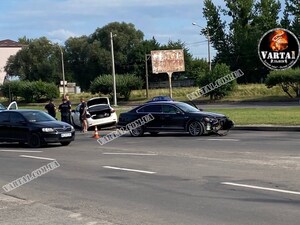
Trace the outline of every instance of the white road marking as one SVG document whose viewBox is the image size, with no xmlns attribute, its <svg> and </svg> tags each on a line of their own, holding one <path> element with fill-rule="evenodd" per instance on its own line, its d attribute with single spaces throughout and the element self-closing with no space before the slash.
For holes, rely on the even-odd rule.
<svg viewBox="0 0 300 225">
<path fill-rule="evenodd" d="M 235 186 L 249 188 L 263 190 L 277 192 L 285 193 L 289 194 L 300 195 L 300 192 L 286 190 L 280 189 L 269 188 L 257 186 L 248 185 L 235 183 L 227 182 L 223 182 L 220 184 Z"/>
<path fill-rule="evenodd" d="M 55 159 L 42 157 L 31 156 L 27 155 L 18 155 L 21 157 L 27 158 L 40 159 L 52 161 L 56 160 Z"/>
<path fill-rule="evenodd" d="M 109 166 L 103 166 L 103 168 L 111 169 L 116 170 L 127 171 L 131 172 L 135 172 L 149 174 L 155 174 L 156 172 L 149 171 L 139 170 L 124 168 Z"/>
<path fill-rule="evenodd" d="M 11 152 L 26 153 L 39 153 L 44 151 L 33 151 L 27 150 L 29 151 L 25 150 L 0 150 L 0 152 Z"/>
<path fill-rule="evenodd" d="M 140 156 L 155 156 L 158 154 L 152 153 L 125 153 L 127 152 L 121 153 L 115 153 L 109 152 L 105 152 L 101 154 L 108 155 L 125 155 Z"/>
<path fill-rule="evenodd" d="M 238 139 L 228 139 L 230 138 L 224 139 L 219 138 L 221 139 L 214 138 L 216 139 L 212 138 L 209 138 L 211 139 L 196 139 L 199 140 L 207 141 L 205 140 L 216 141 L 241 141 Z"/>
</svg>

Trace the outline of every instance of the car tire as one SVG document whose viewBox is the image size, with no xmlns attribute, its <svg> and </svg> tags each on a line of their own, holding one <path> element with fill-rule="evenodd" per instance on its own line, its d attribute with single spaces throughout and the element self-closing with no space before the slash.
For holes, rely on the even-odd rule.
<svg viewBox="0 0 300 225">
<path fill-rule="evenodd" d="M 38 133 L 31 133 L 28 139 L 28 143 L 29 147 L 33 148 L 37 148 L 41 147 L 41 141 L 40 137 Z"/>
<path fill-rule="evenodd" d="M 68 141 L 64 142 L 60 142 L 62 146 L 68 146 L 71 142 L 72 141 Z"/>
<path fill-rule="evenodd" d="M 131 136 L 135 137 L 139 137 L 143 136 L 144 132 L 144 128 L 141 126 L 139 127 L 138 127 L 134 129 L 130 130 L 130 132 Z"/>
<path fill-rule="evenodd" d="M 203 123 L 202 123 L 198 121 L 193 121 L 189 123 L 187 129 L 188 127 L 188 131 L 191 136 L 199 136 L 203 135 L 204 131 L 204 127 Z"/>
</svg>

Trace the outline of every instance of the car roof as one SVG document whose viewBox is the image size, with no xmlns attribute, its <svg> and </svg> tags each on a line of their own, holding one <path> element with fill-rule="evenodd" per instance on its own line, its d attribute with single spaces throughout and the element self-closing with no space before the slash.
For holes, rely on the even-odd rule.
<svg viewBox="0 0 300 225">
<path fill-rule="evenodd" d="M 1 112 L 44 112 L 42 110 L 38 110 L 28 109 L 14 109 L 10 110 L 6 110 L 0 111 Z"/>
</svg>

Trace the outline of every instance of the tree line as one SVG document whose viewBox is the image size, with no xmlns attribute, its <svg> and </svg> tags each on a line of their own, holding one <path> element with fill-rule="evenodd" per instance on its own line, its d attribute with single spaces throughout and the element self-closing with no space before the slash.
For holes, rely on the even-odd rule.
<svg viewBox="0 0 300 225">
<path fill-rule="evenodd" d="M 66 81 L 75 82 L 85 91 L 90 90 L 92 82 L 101 75 L 111 74 L 112 62 L 111 58 L 110 31 L 114 34 L 113 40 L 114 46 L 115 67 L 118 74 L 122 75 L 129 74 L 145 79 L 145 54 L 149 54 L 151 50 L 184 49 L 186 71 L 174 74 L 175 78 L 186 77 L 199 80 L 198 85 L 202 85 L 205 76 L 209 76 L 212 72 L 208 70 L 208 64 L 205 59 L 194 58 L 190 53 L 185 43 L 180 40 L 170 41 L 164 45 L 158 43 L 156 39 L 145 40 L 143 32 L 135 28 L 134 24 L 122 22 L 113 22 L 95 30 L 92 34 L 68 38 L 62 47 L 52 43 L 45 37 L 34 39 L 20 38 L 19 42 L 25 46 L 15 55 L 10 57 L 4 70 L 10 75 L 17 75 L 23 80 L 34 81 L 38 80 L 58 84 L 61 79 L 61 49 L 64 57 Z M 214 69 L 217 65 L 227 66 L 232 71 L 240 69 L 246 74 L 238 81 L 245 83 L 255 83 L 265 81 L 270 71 L 260 62 L 257 50 L 259 40 L 266 31 L 278 27 L 289 29 L 298 37 L 300 37 L 300 2 L 296 0 L 286 0 L 283 7 L 279 1 L 273 0 L 224 0 L 226 8 L 215 5 L 212 0 L 204 0 L 203 15 L 207 22 L 207 27 L 201 31 L 205 35 L 210 35 L 211 44 L 218 51 L 212 63 Z M 159 76 L 151 74 L 151 64 L 148 60 L 150 82 L 162 79 L 167 79 L 167 76 Z M 284 9 L 283 13 L 279 14 L 282 7 Z M 296 66 L 300 66 L 299 60 Z"/>
</svg>

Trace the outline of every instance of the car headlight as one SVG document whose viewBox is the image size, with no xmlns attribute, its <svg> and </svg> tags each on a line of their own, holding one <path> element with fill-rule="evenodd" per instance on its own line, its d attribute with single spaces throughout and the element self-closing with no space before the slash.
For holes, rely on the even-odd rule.
<svg viewBox="0 0 300 225">
<path fill-rule="evenodd" d="M 71 131 L 75 131 L 75 128 L 71 125 L 70 124 L 71 128 Z"/>
<path fill-rule="evenodd" d="M 211 119 L 207 117 L 205 117 L 204 120 L 206 122 L 211 122 Z"/>
<path fill-rule="evenodd" d="M 45 132 L 53 132 L 56 131 L 52 128 L 42 128 L 42 131 Z"/>
</svg>

